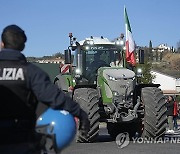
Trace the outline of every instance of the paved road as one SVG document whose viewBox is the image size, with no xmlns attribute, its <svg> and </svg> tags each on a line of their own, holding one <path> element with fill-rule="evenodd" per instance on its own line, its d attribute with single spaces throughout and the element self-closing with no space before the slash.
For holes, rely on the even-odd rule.
<svg viewBox="0 0 180 154">
<path fill-rule="evenodd" d="M 95 143 L 77 143 L 73 142 L 70 146 L 63 151 L 62 154 L 179 154 L 180 152 L 180 132 L 176 132 L 178 133 L 174 135 L 166 135 L 166 144 L 164 140 L 159 140 L 159 143 L 148 143 L 139 139 L 133 142 L 134 141 L 129 142 L 129 143 L 126 147 L 122 148 L 119 147 L 116 143 L 116 141 L 112 141 L 110 137 L 107 132 L 107 130 L 103 125 L 100 129 L 100 135 L 98 141 Z M 169 142 L 167 141 L 169 138 Z"/>
<path fill-rule="evenodd" d="M 176 133 L 178 134 L 171 135 L 167 134 L 166 137 L 168 137 L 173 141 L 176 143 L 163 143 L 161 142 L 157 144 L 158 143 L 143 143 L 139 140 L 135 142 L 131 141 L 127 146 L 123 148 L 119 148 L 115 141 L 112 141 L 108 133 L 107 132 L 106 125 L 104 124 L 102 124 L 100 128 L 100 134 L 97 142 L 93 143 L 78 143 L 74 142 L 67 148 L 60 154 L 180 154 L 180 131 Z M 41 104 L 39 110 L 38 115 L 44 111 L 46 107 L 47 106 L 45 106 Z M 178 123 L 180 126 L 180 121 Z"/>
</svg>

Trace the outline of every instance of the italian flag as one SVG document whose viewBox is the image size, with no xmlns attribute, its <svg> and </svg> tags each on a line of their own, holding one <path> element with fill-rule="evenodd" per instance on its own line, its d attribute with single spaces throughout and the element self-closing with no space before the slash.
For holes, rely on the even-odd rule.
<svg viewBox="0 0 180 154">
<path fill-rule="evenodd" d="M 124 14 L 125 22 L 126 38 L 126 61 L 132 65 L 134 66 L 136 65 L 135 52 L 135 44 L 133 38 L 131 29 L 127 13 L 125 6 L 124 8 Z"/>
</svg>

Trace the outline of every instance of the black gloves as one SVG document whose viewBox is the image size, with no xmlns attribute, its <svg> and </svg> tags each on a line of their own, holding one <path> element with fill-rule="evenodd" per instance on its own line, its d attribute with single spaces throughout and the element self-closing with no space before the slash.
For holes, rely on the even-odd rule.
<svg viewBox="0 0 180 154">
<path fill-rule="evenodd" d="M 79 132 L 82 137 L 87 138 L 88 137 L 88 133 L 90 129 L 90 121 L 89 121 L 87 113 L 81 109 L 81 111 L 79 119 L 80 120 L 79 125 Z"/>
</svg>

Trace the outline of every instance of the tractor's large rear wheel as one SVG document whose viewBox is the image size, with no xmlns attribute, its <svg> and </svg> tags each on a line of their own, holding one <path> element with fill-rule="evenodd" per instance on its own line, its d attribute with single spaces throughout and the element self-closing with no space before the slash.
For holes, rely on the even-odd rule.
<svg viewBox="0 0 180 154">
<path fill-rule="evenodd" d="M 79 88 L 74 91 L 74 94 L 73 99 L 78 102 L 81 107 L 88 115 L 90 122 L 90 130 L 87 138 L 82 137 L 81 135 L 77 133 L 77 142 L 92 142 L 96 140 L 99 132 L 99 120 L 100 116 L 99 113 L 99 109 L 98 105 L 99 99 L 97 90 L 92 88 Z"/>
<path fill-rule="evenodd" d="M 167 124 L 166 108 L 165 104 L 165 100 L 164 96 L 162 92 L 159 88 L 153 87 L 145 87 L 147 88 L 143 88 L 142 91 L 141 96 L 142 94 L 142 99 L 144 106 L 144 111 L 143 126 L 143 130 L 142 135 L 144 138 L 155 139 L 163 136 L 166 130 Z"/>
</svg>

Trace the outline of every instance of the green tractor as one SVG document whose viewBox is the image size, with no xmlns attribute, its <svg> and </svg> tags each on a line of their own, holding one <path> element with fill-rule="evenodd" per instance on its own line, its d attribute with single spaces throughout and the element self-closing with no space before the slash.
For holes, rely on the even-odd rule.
<svg viewBox="0 0 180 154">
<path fill-rule="evenodd" d="M 163 136 L 166 130 L 167 120 L 164 95 L 157 84 L 142 84 L 139 82 L 142 75 L 136 68 L 132 67 L 126 63 L 124 49 L 124 42 L 123 38 L 118 38 L 113 41 L 111 41 L 103 37 L 91 37 L 79 42 L 70 34 L 70 45 L 66 51 L 65 49 L 65 63 L 61 67 L 60 74 L 55 77 L 54 83 L 76 101 L 88 114 L 90 122 L 90 129 L 88 137 L 84 138 L 78 134 L 77 139 L 78 142 L 93 142 L 97 139 L 99 131 L 99 126 L 101 122 L 106 123 L 108 131 L 111 137 L 115 139 L 118 134 L 122 132 L 128 132 L 131 137 L 138 134 L 144 137 L 154 139 Z M 139 50 L 139 63 L 143 63 L 144 59 L 144 54 L 143 50 Z"/>
</svg>

